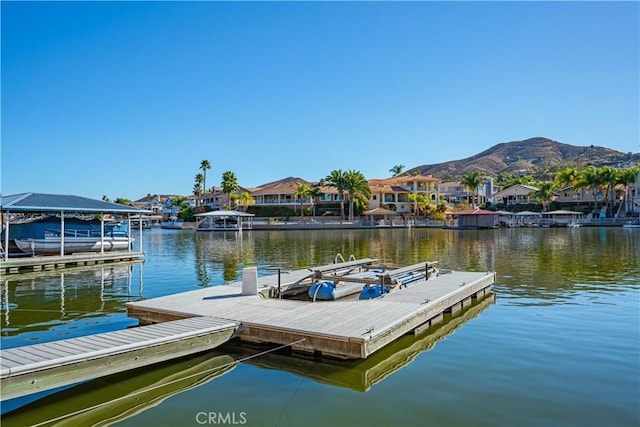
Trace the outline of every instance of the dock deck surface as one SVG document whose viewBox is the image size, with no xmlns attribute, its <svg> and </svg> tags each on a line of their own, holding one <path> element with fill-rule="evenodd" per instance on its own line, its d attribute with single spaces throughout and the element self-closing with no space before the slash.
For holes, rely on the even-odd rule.
<svg viewBox="0 0 640 427">
<path fill-rule="evenodd" d="M 210 317 L 192 317 L 192 318 L 69 339 L 0 350 L 0 383 L 2 387 L 2 400 L 9 399 L 36 392 L 63 386 L 184 356 L 212 349 L 225 342 L 232 337 L 239 323 Z"/>
<path fill-rule="evenodd" d="M 267 298 L 257 295 L 242 295 L 241 283 L 217 286 L 127 304 L 128 315 L 137 318 L 143 323 L 154 323 L 194 316 L 211 316 L 241 323 L 237 333 L 241 340 L 279 344 L 287 344 L 304 339 L 292 346 L 293 350 L 314 353 L 343 358 L 365 358 L 393 340 L 417 328 L 427 327 L 440 321 L 444 312 L 455 311 L 471 303 L 471 298 L 483 297 L 496 278 L 493 272 L 461 272 L 455 271 L 418 283 L 376 299 L 368 300 L 347 300 L 311 302 L 287 299 Z M 277 285 L 277 278 L 272 275 L 258 278 L 258 288 L 262 289 Z M 289 274 L 286 280 L 291 282 L 303 277 L 312 270 L 300 270 Z"/>
<path fill-rule="evenodd" d="M 59 269 L 69 267 L 91 265 L 114 263 L 135 261 L 144 259 L 144 252 L 134 251 L 108 251 L 104 253 L 94 252 L 87 252 L 72 254 L 68 254 L 64 256 L 54 255 L 23 256 L 0 260 L 0 275 L 17 274 L 26 271 L 36 271 Z"/>
</svg>

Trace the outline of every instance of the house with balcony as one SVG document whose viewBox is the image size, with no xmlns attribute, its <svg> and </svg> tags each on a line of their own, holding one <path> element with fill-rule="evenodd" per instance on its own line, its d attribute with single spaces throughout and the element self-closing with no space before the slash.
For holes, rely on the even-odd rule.
<svg viewBox="0 0 640 427">
<path fill-rule="evenodd" d="M 371 196 L 369 202 L 369 210 L 380 208 L 385 208 L 393 210 L 397 213 L 411 213 L 413 209 L 414 203 L 411 196 L 413 194 L 423 194 L 431 203 L 437 203 L 439 199 L 438 186 L 439 179 L 435 178 L 430 175 L 404 175 L 395 177 L 383 179 L 372 179 L 368 181 L 371 192 Z"/>
<path fill-rule="evenodd" d="M 459 181 L 441 181 L 438 186 L 438 192 L 443 198 L 448 205 L 455 206 L 462 202 L 468 203 L 470 206 L 472 203 L 473 192 L 468 189 Z M 493 178 L 483 177 L 483 183 L 476 189 L 475 194 L 476 199 L 474 202 L 475 205 L 481 205 L 492 200 L 492 195 L 495 191 Z"/>
<path fill-rule="evenodd" d="M 213 210 L 222 210 L 227 206 L 230 208 L 235 207 L 235 202 L 229 200 L 229 195 L 224 193 L 222 187 L 212 187 L 212 191 L 208 192 L 197 198 L 197 206 L 206 206 Z M 251 194 L 255 189 L 239 186 L 235 192 L 231 193 L 231 198 L 235 195 L 239 195 L 246 192 Z"/>
<path fill-rule="evenodd" d="M 173 195 L 149 195 L 145 197 L 132 202 L 132 205 L 138 208 L 152 211 L 154 215 L 158 215 L 163 213 L 172 206 L 172 200 L 181 196 Z"/>
<path fill-rule="evenodd" d="M 327 206 L 334 206 L 340 202 L 340 196 L 335 188 L 324 184 L 322 180 L 319 182 L 310 182 L 301 178 L 289 177 L 281 180 L 265 184 L 257 188 L 250 189 L 249 193 L 254 200 L 254 206 L 259 207 L 268 207 L 287 206 L 296 209 L 302 206 L 307 207 L 314 204 L 316 207 Z M 320 194 L 316 200 L 304 199 L 299 198 L 296 194 L 297 187 L 301 184 L 305 184 L 309 186 L 319 188 Z"/>
<path fill-rule="evenodd" d="M 534 194 L 539 190 L 537 187 L 520 184 L 515 184 L 497 192 L 491 197 L 492 203 L 497 204 L 503 203 L 505 207 L 521 204 L 539 203 Z"/>
</svg>

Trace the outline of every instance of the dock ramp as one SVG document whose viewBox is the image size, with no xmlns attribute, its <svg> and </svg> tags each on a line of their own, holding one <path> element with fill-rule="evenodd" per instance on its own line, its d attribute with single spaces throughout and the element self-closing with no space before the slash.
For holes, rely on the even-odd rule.
<svg viewBox="0 0 640 427">
<path fill-rule="evenodd" d="M 81 337 L 1 350 L 0 355 L 0 384 L 2 391 L 0 400 L 6 400 L 145 366 L 213 349 L 232 338 L 239 323 L 208 316 L 198 316 L 173 321 Z"/>
</svg>

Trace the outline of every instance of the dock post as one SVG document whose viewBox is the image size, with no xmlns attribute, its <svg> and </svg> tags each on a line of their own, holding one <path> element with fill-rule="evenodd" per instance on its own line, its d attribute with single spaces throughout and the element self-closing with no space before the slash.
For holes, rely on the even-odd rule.
<svg viewBox="0 0 640 427">
<path fill-rule="evenodd" d="M 243 269 L 242 288 L 242 295 L 257 295 L 258 291 L 257 267 L 248 267 Z"/>
</svg>

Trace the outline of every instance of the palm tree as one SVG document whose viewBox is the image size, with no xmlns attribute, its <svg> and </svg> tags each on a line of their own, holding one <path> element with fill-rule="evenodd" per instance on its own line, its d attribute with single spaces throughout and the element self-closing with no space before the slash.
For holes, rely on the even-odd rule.
<svg viewBox="0 0 640 427">
<path fill-rule="evenodd" d="M 335 187 L 338 192 L 340 200 L 341 218 L 343 220 L 345 219 L 344 210 L 344 197 L 346 186 L 346 173 L 339 169 L 338 170 L 334 170 L 324 179 L 325 185 Z"/>
<path fill-rule="evenodd" d="M 574 187 L 580 180 L 580 174 L 577 169 L 572 167 L 568 167 L 556 173 L 554 180 L 557 186 L 561 188 L 568 186 Z"/>
<path fill-rule="evenodd" d="M 414 193 L 407 195 L 410 201 L 414 202 L 415 210 L 415 214 L 417 218 L 421 213 L 426 212 L 427 208 L 430 204 L 428 197 L 424 194 L 420 194 Z"/>
<path fill-rule="evenodd" d="M 640 167 L 636 167 L 624 168 L 619 170 L 617 183 L 623 185 L 624 196 L 622 202 L 620 203 L 616 217 L 620 214 L 623 205 L 631 207 L 633 206 L 633 193 L 631 196 L 632 198 L 629 202 L 629 186 L 634 183 L 637 179 L 640 172 Z"/>
<path fill-rule="evenodd" d="M 301 207 L 301 211 L 300 216 L 304 215 L 304 200 L 310 198 L 309 191 L 310 193 L 311 188 L 308 184 L 304 183 L 298 183 L 296 187 L 295 188 L 294 197 L 295 197 L 300 200 Z"/>
<path fill-rule="evenodd" d="M 203 188 L 203 192 L 207 193 L 206 180 L 206 171 L 210 169 L 211 169 L 211 165 L 209 161 L 205 159 L 201 161 L 200 169 L 203 171 L 203 184 L 202 182 Z"/>
<path fill-rule="evenodd" d="M 204 177 L 203 174 L 199 173 L 195 175 L 195 182 L 193 190 L 193 195 L 197 197 L 202 196 L 204 191 L 203 190 Z"/>
<path fill-rule="evenodd" d="M 535 197 L 542 203 L 543 211 L 548 211 L 548 207 L 549 203 L 555 199 L 555 188 L 554 183 L 550 182 L 545 182 L 539 185 L 539 189 L 534 193 Z"/>
<path fill-rule="evenodd" d="M 345 191 L 348 193 L 350 206 L 349 213 L 349 220 L 354 221 L 354 203 L 356 198 L 360 200 L 364 199 L 368 200 L 371 195 L 371 191 L 368 184 L 367 180 L 361 172 L 353 170 L 350 170 L 345 173 Z"/>
<path fill-rule="evenodd" d="M 606 191 L 605 195 L 607 216 L 608 218 L 611 209 L 611 216 L 613 216 L 614 192 L 614 187 L 618 180 L 618 170 L 609 166 L 603 166 L 598 170 L 598 174 L 600 178 L 602 185 L 606 187 Z M 611 206 L 609 206 L 609 202 L 611 202 Z"/>
<path fill-rule="evenodd" d="M 600 192 L 602 185 L 602 180 L 599 174 L 598 169 L 593 166 L 589 166 L 580 172 L 579 181 L 576 185 L 576 188 L 584 188 L 591 191 L 593 196 L 594 202 L 594 213 L 597 213 L 598 209 L 598 197 L 597 197 Z"/>
<path fill-rule="evenodd" d="M 177 209 L 177 216 L 182 219 L 187 219 L 185 218 L 184 217 L 183 211 L 187 206 L 187 200 L 185 197 L 181 196 L 176 196 L 176 197 L 172 199 L 172 209 Z"/>
<path fill-rule="evenodd" d="M 231 206 L 231 200 L 230 195 L 239 189 L 239 186 L 237 182 L 237 179 L 234 172 L 230 171 L 225 171 L 222 176 L 222 180 L 221 184 L 223 193 L 227 195 L 229 209 Z"/>
<path fill-rule="evenodd" d="M 463 176 L 461 182 L 463 186 L 467 189 L 472 192 L 472 196 L 471 205 L 472 209 L 475 209 L 475 201 L 479 186 L 483 184 L 483 180 L 480 172 L 474 171 L 475 172 L 470 172 Z"/>
<path fill-rule="evenodd" d="M 404 165 L 399 164 L 392 167 L 389 171 L 390 172 L 394 175 L 391 176 L 395 177 L 398 176 L 402 174 L 404 170 Z"/>
<path fill-rule="evenodd" d="M 413 196 L 414 206 L 413 206 L 416 217 L 418 216 L 418 208 L 417 201 L 418 203 L 417 192 L 417 176 L 421 174 L 417 171 L 413 173 L 412 172 L 413 180 Z"/>
<path fill-rule="evenodd" d="M 575 193 L 578 189 L 578 185 L 580 181 L 580 172 L 577 168 L 573 167 L 568 167 L 564 169 L 557 172 L 554 177 L 554 182 L 558 190 L 567 187 L 571 187 Z"/>
<path fill-rule="evenodd" d="M 312 186 L 309 191 L 307 195 L 311 198 L 312 208 L 312 217 L 315 218 L 315 208 L 317 201 L 317 200 L 322 194 L 322 192 L 320 188 L 316 186 Z"/>
<path fill-rule="evenodd" d="M 132 201 L 126 198 L 119 197 L 117 198 L 116 198 L 114 202 L 117 204 L 119 204 L 127 206 L 132 206 Z"/>
<path fill-rule="evenodd" d="M 238 195 L 232 195 L 232 198 L 238 202 L 245 209 L 243 209 L 246 213 L 248 206 L 249 206 L 255 203 L 255 200 L 250 195 L 247 191 L 245 191 Z"/>
</svg>

